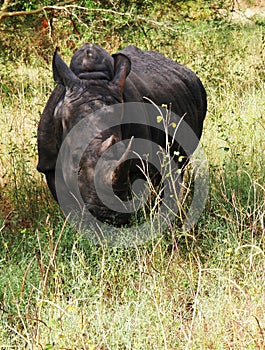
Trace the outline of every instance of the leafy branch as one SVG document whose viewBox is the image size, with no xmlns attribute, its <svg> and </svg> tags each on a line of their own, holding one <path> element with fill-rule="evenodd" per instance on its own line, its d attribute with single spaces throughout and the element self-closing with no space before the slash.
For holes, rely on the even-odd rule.
<svg viewBox="0 0 265 350">
<path fill-rule="evenodd" d="M 111 9 L 99 8 L 89 8 L 77 5 L 71 4 L 75 0 L 69 0 L 62 3 L 58 3 L 57 5 L 48 5 L 34 10 L 26 11 L 19 11 L 9 12 L 8 7 L 11 1 L 12 0 L 5 0 L 3 5 L 0 11 L 0 23 L 3 19 L 7 18 L 19 16 L 35 15 L 44 12 L 44 13 L 56 11 L 64 11 L 71 12 L 73 15 L 73 10 L 81 10 L 84 12 L 92 12 L 109 13 L 123 17 L 133 18 L 133 12 L 122 12 Z M 176 31 L 172 28 L 170 28 L 170 24 L 163 22 L 147 19 L 146 17 L 137 15 L 137 21 L 147 22 L 153 25 L 163 27 L 169 28 L 173 31 Z"/>
<path fill-rule="evenodd" d="M 34 10 L 26 11 L 10 11 L 8 10 L 11 3 L 11 0 L 4 0 L 4 2 L 0 10 L 0 22 L 4 19 L 6 18 L 22 16 L 34 15 L 38 14 L 42 12 L 46 12 L 56 10 L 63 10 L 71 4 L 75 0 L 70 0 L 59 3 L 55 6 L 44 6 Z"/>
</svg>

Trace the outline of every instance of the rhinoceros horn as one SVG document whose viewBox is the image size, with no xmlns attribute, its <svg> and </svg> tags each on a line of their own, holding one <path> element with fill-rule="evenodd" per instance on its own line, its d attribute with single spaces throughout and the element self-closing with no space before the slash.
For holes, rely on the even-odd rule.
<svg viewBox="0 0 265 350">
<path fill-rule="evenodd" d="M 114 172 L 112 176 L 112 186 L 116 186 L 123 183 L 127 183 L 128 181 L 129 175 L 130 163 L 128 160 L 128 158 L 132 148 L 132 144 L 134 137 L 132 136 L 126 149 L 124 153 L 121 157 L 115 164 L 115 168 Z"/>
<path fill-rule="evenodd" d="M 120 158 L 120 159 L 112 161 L 110 169 L 105 173 L 104 178 L 104 182 L 114 187 L 115 188 L 119 188 L 124 189 L 124 185 L 127 185 L 129 180 L 129 176 L 130 162 L 128 158 L 132 148 L 133 136 L 130 140 L 126 149 Z M 110 147 L 116 143 L 116 139 L 114 135 L 112 135 L 102 143 L 101 150 L 102 154 L 104 152 Z"/>
</svg>

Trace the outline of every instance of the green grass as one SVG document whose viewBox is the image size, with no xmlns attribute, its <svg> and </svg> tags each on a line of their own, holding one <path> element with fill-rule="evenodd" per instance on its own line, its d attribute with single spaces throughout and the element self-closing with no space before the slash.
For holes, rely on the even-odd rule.
<svg viewBox="0 0 265 350">
<path fill-rule="evenodd" d="M 172 12 L 165 25 L 157 28 L 149 21 L 144 22 L 145 35 L 142 27 L 118 21 L 111 24 L 111 35 L 106 39 L 103 28 L 95 30 L 94 39 L 112 52 L 130 43 L 149 49 L 155 49 L 187 65 L 199 74 L 208 92 L 209 106 L 202 142 L 209 163 L 211 186 L 206 208 L 196 226 L 188 232 L 179 232 L 178 227 L 146 244 L 125 249 L 97 247 L 67 224 L 50 195 L 42 177 L 35 169 L 37 161 L 36 130 L 39 118 L 53 85 L 50 67 L 36 51 L 27 57 L 10 54 L 10 61 L 1 58 L 0 151 L 1 174 L 0 235 L 0 348 L 5 349 L 185 349 L 263 349 L 265 341 L 265 244 L 264 237 L 265 233 L 264 112 L 264 28 L 263 23 L 246 25 L 198 20 L 174 23 Z M 82 39 L 62 38 L 60 45 L 64 55 L 70 57 L 72 50 L 67 47 L 67 39 L 77 47 L 80 43 L 91 39 L 92 33 L 85 33 Z"/>
</svg>

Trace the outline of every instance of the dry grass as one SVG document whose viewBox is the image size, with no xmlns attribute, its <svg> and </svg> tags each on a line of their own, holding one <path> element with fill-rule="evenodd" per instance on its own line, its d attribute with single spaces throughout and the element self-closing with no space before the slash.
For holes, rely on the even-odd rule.
<svg viewBox="0 0 265 350">
<path fill-rule="evenodd" d="M 195 228 L 188 232 L 179 233 L 177 227 L 166 235 L 144 245 L 125 249 L 96 247 L 67 225 L 49 195 L 44 182 L 36 171 L 36 129 L 40 113 L 52 87 L 51 72 L 38 62 L 30 68 L 22 62 L 3 66 L 0 112 L 1 163 L 0 280 L 0 348 L 7 349 L 157 349 L 264 349 L 265 337 L 265 240 L 264 216 L 265 212 L 264 161 L 264 82 L 262 54 L 263 27 L 247 27 L 200 27 L 198 34 L 192 26 L 184 29 L 174 43 L 164 49 L 165 53 L 174 55 L 198 72 L 205 83 L 209 97 L 209 111 L 203 137 L 203 145 L 210 165 L 211 187 L 206 209 Z"/>
</svg>

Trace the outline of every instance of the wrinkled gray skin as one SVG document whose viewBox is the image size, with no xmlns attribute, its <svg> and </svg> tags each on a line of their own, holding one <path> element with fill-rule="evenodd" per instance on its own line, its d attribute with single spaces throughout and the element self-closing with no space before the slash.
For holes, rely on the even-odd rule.
<svg viewBox="0 0 265 350">
<path fill-rule="evenodd" d="M 65 137 L 71 129 L 75 125 L 83 118 L 89 116 L 91 123 L 91 128 L 95 128 L 95 139 L 87 148 L 79 164 L 78 186 L 83 199 L 88 209 L 97 219 L 111 223 L 117 226 L 130 223 L 130 215 L 125 213 L 116 213 L 102 204 L 96 193 L 94 183 L 94 171 L 98 160 L 105 151 L 115 143 L 132 137 L 148 139 L 165 147 L 165 136 L 156 130 L 149 127 L 146 119 L 147 126 L 140 126 L 136 128 L 129 125 L 118 125 L 121 117 L 112 114 L 112 105 L 123 102 L 146 102 L 143 97 L 147 97 L 160 106 L 164 104 L 172 104 L 172 111 L 180 116 L 185 115 L 185 119 L 199 139 L 195 141 L 186 140 L 185 151 L 177 144 L 172 147 L 172 151 L 179 150 L 180 154 L 189 157 L 194 151 L 201 136 L 203 124 L 206 112 L 206 94 L 203 86 L 197 76 L 187 68 L 155 52 L 149 51 L 142 51 L 134 46 L 128 46 L 120 52 L 112 56 L 97 45 L 85 44 L 74 54 L 69 68 L 55 51 L 53 61 L 53 71 L 54 79 L 58 84 L 52 93 L 42 114 L 38 129 L 38 148 L 39 160 L 37 169 L 45 174 L 48 185 L 56 201 L 58 191 L 63 191 L 67 197 L 69 190 L 63 181 L 55 186 L 55 168 L 60 147 Z M 138 171 L 137 161 L 126 160 L 127 154 L 134 146 L 126 146 L 120 143 L 118 155 L 113 155 L 113 159 L 116 163 L 116 170 L 110 179 L 107 163 L 103 181 L 109 182 L 121 200 L 126 200 L 130 194 L 131 183 L 136 179 L 142 177 L 142 173 Z M 91 114 L 104 107 L 109 115 L 116 120 L 117 126 L 103 132 L 105 123 L 101 116 Z M 151 175 L 153 183 L 159 182 L 159 176 L 155 172 Z"/>
</svg>

